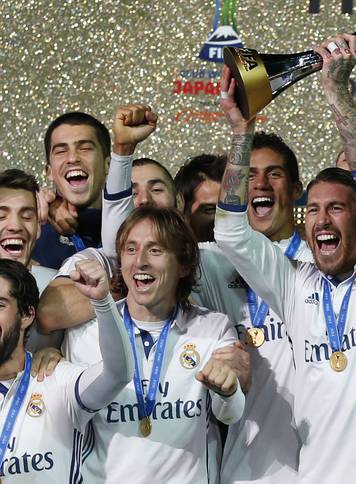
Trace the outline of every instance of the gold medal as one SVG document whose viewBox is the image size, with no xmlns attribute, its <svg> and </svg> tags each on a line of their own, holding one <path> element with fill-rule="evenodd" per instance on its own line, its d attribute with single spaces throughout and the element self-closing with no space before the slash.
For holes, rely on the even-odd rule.
<svg viewBox="0 0 356 484">
<path fill-rule="evenodd" d="M 264 342 L 265 341 L 264 330 L 261 328 L 255 327 L 251 327 L 253 328 L 248 328 L 246 332 L 245 341 L 249 346 L 256 347 L 256 348 L 261 346 Z"/>
<path fill-rule="evenodd" d="M 344 353 L 340 351 L 335 351 L 337 352 L 333 352 L 330 358 L 330 365 L 333 370 L 337 372 L 341 372 L 342 371 L 346 368 L 347 364 L 347 358 L 345 354 Z"/>
<path fill-rule="evenodd" d="M 143 437 L 147 437 L 150 435 L 152 428 L 151 422 L 149 417 L 145 417 L 140 421 L 139 425 L 140 431 Z"/>
</svg>

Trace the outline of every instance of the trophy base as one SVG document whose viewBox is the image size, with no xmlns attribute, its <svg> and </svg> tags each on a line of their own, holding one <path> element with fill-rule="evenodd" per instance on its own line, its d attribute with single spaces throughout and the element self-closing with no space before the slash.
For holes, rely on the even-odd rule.
<svg viewBox="0 0 356 484">
<path fill-rule="evenodd" d="M 272 99 L 272 92 L 267 72 L 263 63 L 256 50 L 250 49 L 239 49 L 232 47 L 224 47 L 223 55 L 224 57 L 224 62 L 230 69 L 233 77 L 236 81 L 236 86 L 234 96 L 237 104 L 245 119 L 251 119 L 269 103 Z"/>
</svg>

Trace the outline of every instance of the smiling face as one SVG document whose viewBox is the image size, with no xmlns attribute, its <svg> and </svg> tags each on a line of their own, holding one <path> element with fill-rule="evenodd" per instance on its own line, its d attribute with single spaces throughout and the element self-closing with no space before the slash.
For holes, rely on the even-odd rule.
<svg viewBox="0 0 356 484">
<path fill-rule="evenodd" d="M 11 294 L 11 283 L 5 278 L 0 276 L 0 365 L 2 365 L 10 359 L 16 348 L 23 348 L 23 343 L 24 331 L 33 322 L 33 317 L 29 317 L 27 316 L 21 317 L 16 299 Z"/>
<path fill-rule="evenodd" d="M 105 179 L 105 172 L 106 162 L 94 128 L 84 124 L 76 125 L 62 124 L 53 130 L 51 137 L 49 159 L 50 161 L 47 167 L 47 175 L 49 180 L 53 181 L 59 194 L 66 200 L 78 207 L 86 207 L 101 208 L 101 192 Z"/>
<path fill-rule="evenodd" d="M 219 197 L 220 183 L 210 179 L 206 179 L 199 184 L 194 193 L 194 198 L 192 203 L 185 214 L 187 221 L 191 227 L 198 241 L 198 242 L 213 241 L 214 239 L 214 223 L 216 207 Z"/>
<path fill-rule="evenodd" d="M 320 182 L 309 189 L 305 225 L 307 240 L 312 251 L 316 263 L 320 270 L 327 274 L 334 275 L 340 275 L 351 271 L 356 263 L 356 202 L 355 195 L 351 187 L 345 186 L 339 183 Z"/>
<path fill-rule="evenodd" d="M 294 230 L 294 216 L 293 211 L 294 205 L 294 201 L 300 197 L 302 191 L 300 183 L 293 184 L 285 167 L 285 161 L 281 154 L 269 148 L 260 148 L 252 151 L 251 156 L 249 184 L 249 196 L 248 215 L 251 226 L 256 230 L 261 232 L 273 241 L 279 241 L 290 237 Z"/>
<path fill-rule="evenodd" d="M 134 166 L 132 170 L 132 180 L 134 204 L 135 208 L 148 204 L 154 205 L 160 207 L 175 207 L 175 196 L 172 189 L 171 184 L 163 170 L 158 166 L 154 164 L 146 164 L 144 165 Z"/>
<path fill-rule="evenodd" d="M 157 235 L 153 222 L 149 219 L 145 219 L 138 222 L 129 232 L 121 250 L 121 272 L 128 290 L 127 300 L 130 313 L 133 318 L 145 321 L 160 321 L 168 318 L 176 304 L 176 295 L 178 283 L 184 272 L 180 266 L 174 253 L 163 247 Z"/>
<path fill-rule="evenodd" d="M 29 264 L 33 248 L 40 233 L 40 226 L 38 218 L 36 202 L 33 194 L 27 190 L 7 188 L 0 188 L 0 259 L 7 259 L 16 260 L 27 266 Z"/>
</svg>

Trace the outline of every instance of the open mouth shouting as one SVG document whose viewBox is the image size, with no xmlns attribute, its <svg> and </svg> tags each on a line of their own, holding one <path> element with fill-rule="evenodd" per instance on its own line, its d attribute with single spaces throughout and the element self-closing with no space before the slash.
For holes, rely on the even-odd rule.
<svg viewBox="0 0 356 484">
<path fill-rule="evenodd" d="M 262 218 L 270 215 L 273 209 L 274 204 L 274 200 L 270 197 L 262 196 L 258 196 L 260 197 L 254 197 L 251 202 L 251 205 L 254 213 L 256 217 Z"/>
<path fill-rule="evenodd" d="M 23 239 L 19 238 L 7 238 L 1 240 L 0 243 L 1 248 L 7 253 L 7 257 L 11 259 L 15 259 L 20 258 L 23 254 L 25 246 L 25 242 Z"/>
<path fill-rule="evenodd" d="M 155 278 L 151 275 L 147 273 L 135 273 L 133 277 L 135 284 L 136 289 L 142 292 L 149 290 L 155 280 Z"/>
<path fill-rule="evenodd" d="M 332 233 L 324 233 L 316 235 L 316 240 L 317 246 L 321 255 L 325 256 L 329 256 L 334 254 L 339 246 L 340 242 L 340 238 L 336 235 Z"/>
<path fill-rule="evenodd" d="M 81 190 L 82 189 L 86 189 L 89 176 L 88 175 L 88 174 L 81 169 L 73 169 L 66 172 L 65 177 L 66 180 L 75 191 Z"/>
</svg>

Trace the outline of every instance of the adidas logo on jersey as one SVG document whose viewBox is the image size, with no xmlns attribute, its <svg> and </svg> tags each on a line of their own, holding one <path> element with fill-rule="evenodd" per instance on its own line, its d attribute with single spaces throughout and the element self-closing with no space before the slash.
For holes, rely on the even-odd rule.
<svg viewBox="0 0 356 484">
<path fill-rule="evenodd" d="M 320 299 L 319 300 L 319 295 L 316 291 L 315 293 L 312 293 L 311 296 L 310 296 L 305 299 L 305 303 L 310 304 L 319 305 Z"/>
</svg>

